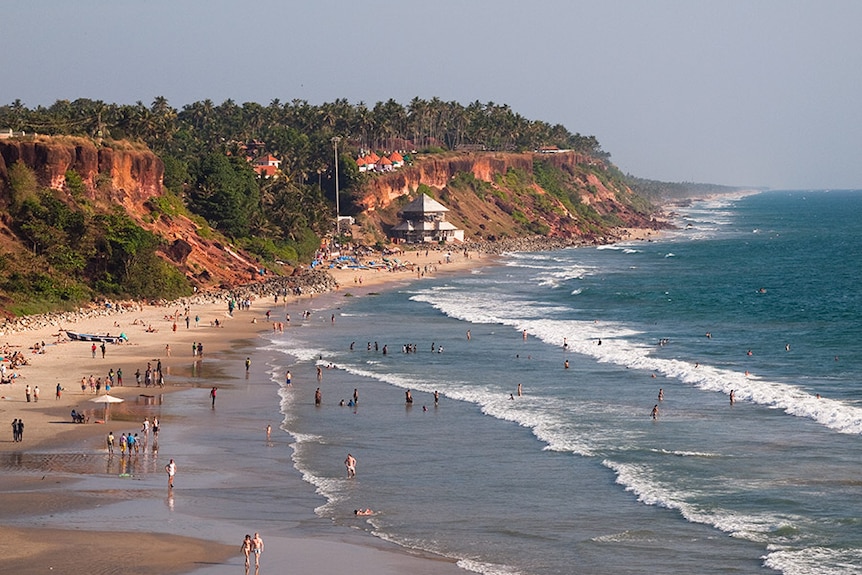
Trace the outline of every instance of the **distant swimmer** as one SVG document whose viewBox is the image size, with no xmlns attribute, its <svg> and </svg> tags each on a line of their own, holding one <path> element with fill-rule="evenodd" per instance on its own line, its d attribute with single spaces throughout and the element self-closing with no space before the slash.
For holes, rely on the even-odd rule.
<svg viewBox="0 0 862 575">
<path fill-rule="evenodd" d="M 790 345 L 789 343 L 785 345 L 785 351 L 789 352 L 790 350 Z"/>
<path fill-rule="evenodd" d="M 711 339 L 712 335 L 711 337 L 711 332 L 706 332 L 705 336 L 709 339 Z"/>
<path fill-rule="evenodd" d="M 369 508 L 367 508 L 363 510 L 359 509 L 354 510 L 354 514 L 357 516 L 369 516 L 374 514 L 374 512 Z"/>
<path fill-rule="evenodd" d="M 314 402 L 315 400 L 315 405 L 320 405 L 322 400 L 322 394 L 320 388 L 318 387 L 315 392 L 315 397 Z"/>
<path fill-rule="evenodd" d="M 564 337 L 563 346 L 564 350 L 567 350 L 568 348 L 567 338 Z"/>
<path fill-rule="evenodd" d="M 602 345 L 602 340 L 599 338 L 597 342 L 597 345 L 600 345 L 598 346 Z"/>
<path fill-rule="evenodd" d="M 527 331 L 525 328 L 522 333 L 522 337 L 525 342 L 527 339 Z"/>
<path fill-rule="evenodd" d="M 522 385 L 520 382 L 517 387 L 517 394 L 520 398 L 522 395 Z"/>
<path fill-rule="evenodd" d="M 471 331 L 468 329 L 466 332 L 466 339 L 469 340 L 471 339 Z"/>
<path fill-rule="evenodd" d="M 731 405 L 733 405 L 735 402 L 735 390 L 731 390 L 729 396 L 729 400 Z"/>
<path fill-rule="evenodd" d="M 651 412 L 651 417 L 653 420 L 657 420 L 659 414 L 658 405 L 657 403 L 653 408 Z"/>
<path fill-rule="evenodd" d="M 761 288 L 758 289 L 758 293 L 760 293 L 762 294 L 767 292 L 766 288 L 761 287 Z"/>
<path fill-rule="evenodd" d="M 565 360 L 564 364 L 564 368 L 567 369 L 569 369 L 569 364 L 568 360 Z"/>
<path fill-rule="evenodd" d="M 659 401 L 663 401 L 663 397 L 664 397 L 662 388 L 660 388 L 658 395 L 658 399 Z"/>
<path fill-rule="evenodd" d="M 748 357 L 749 356 L 753 356 L 753 353 L 751 349 L 750 348 L 747 352 Z"/>
<path fill-rule="evenodd" d="M 510 392 L 510 396 L 509 400 L 514 400 L 514 394 L 511 394 Z"/>
</svg>

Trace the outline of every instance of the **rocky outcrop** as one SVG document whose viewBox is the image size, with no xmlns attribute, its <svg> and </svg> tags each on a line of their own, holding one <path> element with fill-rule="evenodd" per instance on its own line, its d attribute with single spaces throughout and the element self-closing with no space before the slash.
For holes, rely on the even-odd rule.
<svg viewBox="0 0 862 575">
<path fill-rule="evenodd" d="M 64 190 L 67 170 L 74 170 L 82 179 L 90 200 L 139 206 L 148 198 L 161 194 L 164 171 L 164 166 L 160 158 L 148 150 L 103 146 L 98 147 L 90 141 L 79 138 L 38 138 L 31 139 L 0 140 L 0 178 L 4 183 L 8 181 L 8 168 L 20 161 L 32 170 L 41 186 L 59 190 Z"/>
</svg>

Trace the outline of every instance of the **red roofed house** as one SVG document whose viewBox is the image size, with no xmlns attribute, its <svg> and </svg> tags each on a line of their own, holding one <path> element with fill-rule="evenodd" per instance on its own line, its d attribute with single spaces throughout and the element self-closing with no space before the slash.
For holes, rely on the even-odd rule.
<svg viewBox="0 0 862 575">
<path fill-rule="evenodd" d="M 268 154 L 259 158 L 254 162 L 253 169 L 259 175 L 266 177 L 271 177 L 275 175 L 280 166 L 280 161 L 270 154 Z"/>
</svg>

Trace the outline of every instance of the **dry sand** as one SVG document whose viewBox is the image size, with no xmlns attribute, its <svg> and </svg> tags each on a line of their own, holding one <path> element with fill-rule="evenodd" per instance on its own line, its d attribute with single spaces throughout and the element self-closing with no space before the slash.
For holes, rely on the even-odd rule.
<svg viewBox="0 0 862 575">
<path fill-rule="evenodd" d="M 94 508 L 94 498 L 98 497 L 100 510 L 125 496 L 98 485 L 81 492 L 73 487 L 86 478 L 93 464 L 83 454 L 104 452 L 104 438 L 110 425 L 134 427 L 134 414 L 143 394 L 164 394 L 163 402 L 171 402 L 172 392 L 183 388 L 172 385 L 170 372 L 187 369 L 192 342 L 203 342 L 205 358 L 228 350 L 231 341 L 256 337 L 262 331 L 271 329 L 263 316 L 268 302 L 252 302 L 252 310 L 228 316 L 226 301 L 204 303 L 201 299 L 162 306 L 142 306 L 137 310 L 90 319 L 73 325 L 55 326 L 0 336 L 0 343 L 23 352 L 29 364 L 13 371 L 18 375 L 12 384 L 0 385 L 0 421 L 6 421 L 6 433 L 0 436 L 0 554 L 3 558 L 1 571 L 20 573 L 179 573 L 199 570 L 208 573 L 206 565 L 237 565 L 238 543 L 188 538 L 162 533 L 141 533 L 132 524 L 123 532 L 104 532 L 79 528 L 30 527 L 29 519 Z M 359 547 L 335 537 L 333 541 L 306 541 L 299 538 L 279 542 L 293 554 L 292 563 L 318 573 L 342 572 L 348 565 L 356 572 L 449 574 L 460 571 L 452 563 L 414 557 L 377 542 Z M 330 270 L 341 286 L 339 292 L 328 296 L 335 302 L 349 292 L 367 293 L 384 283 L 415 280 L 424 274 L 420 271 Z M 424 251 L 399 255 L 432 275 L 459 271 L 491 262 L 491 258 L 454 251 L 448 263 L 445 251 L 432 251 L 426 256 Z M 123 368 L 124 386 L 114 386 L 109 393 L 126 401 L 111 407 L 109 426 L 102 423 L 105 408 L 91 401 L 96 396 L 81 389 L 81 377 L 105 377 L 109 369 Z M 94 359 L 89 343 L 67 341 L 61 328 L 83 333 L 127 333 L 129 342 L 107 346 L 104 360 L 98 348 Z M 167 388 L 156 391 L 136 387 L 134 371 L 160 359 L 166 372 Z M 11 422 L 18 417 L 25 422 L 23 442 L 12 442 Z M 90 423 L 73 424 L 70 415 L 72 408 L 89 413 Z M 25 385 L 41 390 L 38 402 L 25 400 Z M 187 304 L 192 318 L 187 330 L 183 313 Z M 32 352 L 35 343 L 47 343 L 43 353 Z M 184 424 L 206 424 L 192 416 Z M 54 395 L 57 383 L 63 388 L 59 398 Z M 202 318 L 195 328 L 195 314 Z M 217 318 L 222 327 L 213 326 Z"/>
</svg>

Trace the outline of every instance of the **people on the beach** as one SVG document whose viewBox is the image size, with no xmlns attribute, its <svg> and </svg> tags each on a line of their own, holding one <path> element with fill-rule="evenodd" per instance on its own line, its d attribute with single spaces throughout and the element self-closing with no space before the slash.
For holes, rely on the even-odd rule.
<svg viewBox="0 0 862 575">
<path fill-rule="evenodd" d="M 347 473 L 347 479 L 354 478 L 356 473 L 356 465 L 357 461 L 349 452 L 344 462 L 346 467 Z"/>
<path fill-rule="evenodd" d="M 165 466 L 165 470 L 168 476 L 168 484 L 169 490 L 173 488 L 174 477 L 176 473 L 177 469 L 174 459 L 170 459 L 169 463 Z"/>
<path fill-rule="evenodd" d="M 109 431 L 109 432 L 106 438 L 106 442 L 108 453 L 112 455 L 114 452 L 114 445 L 115 439 L 112 431 Z"/>
<path fill-rule="evenodd" d="M 255 565 L 256 573 L 259 566 L 260 556 L 264 548 L 264 543 L 258 532 L 256 532 L 252 541 L 252 551 L 254 554 L 255 561 Z"/>
<path fill-rule="evenodd" d="M 241 551 L 244 556 L 244 564 L 246 569 L 246 573 L 248 573 L 250 565 L 250 555 L 252 551 L 252 538 L 250 534 L 246 534 L 241 546 Z"/>
</svg>

